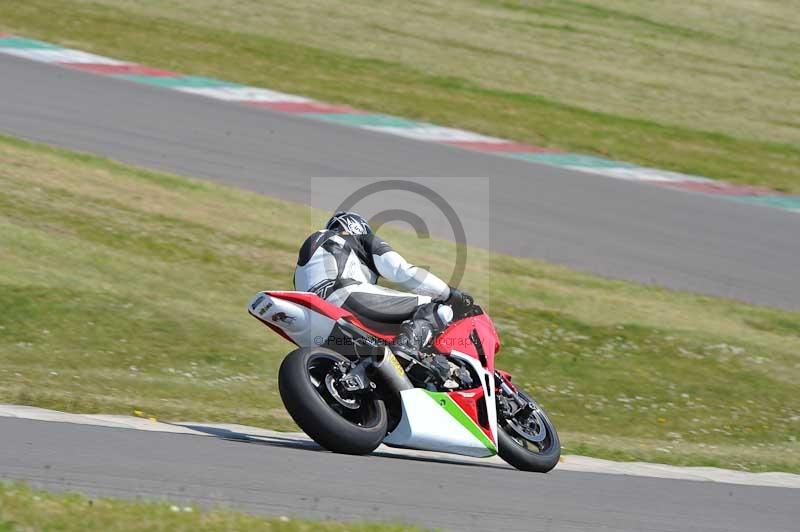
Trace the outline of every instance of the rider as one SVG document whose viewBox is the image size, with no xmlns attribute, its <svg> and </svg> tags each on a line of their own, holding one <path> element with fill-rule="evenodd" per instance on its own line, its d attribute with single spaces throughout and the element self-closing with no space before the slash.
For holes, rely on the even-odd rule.
<svg viewBox="0 0 800 532">
<path fill-rule="evenodd" d="M 329 302 L 353 313 L 365 324 L 379 330 L 400 329 L 391 346 L 393 350 L 420 360 L 420 350 L 453 319 L 454 310 L 458 315 L 471 306 L 473 301 L 471 297 L 450 286 L 433 274 L 410 264 L 372 231 L 366 219 L 354 212 L 339 211 L 332 216 L 323 230 L 317 231 L 307 238 L 300 250 L 294 277 L 295 290 L 312 292 Z M 408 291 L 400 292 L 376 285 L 380 276 Z M 428 361 L 445 379 L 449 368 L 439 360 Z"/>
</svg>

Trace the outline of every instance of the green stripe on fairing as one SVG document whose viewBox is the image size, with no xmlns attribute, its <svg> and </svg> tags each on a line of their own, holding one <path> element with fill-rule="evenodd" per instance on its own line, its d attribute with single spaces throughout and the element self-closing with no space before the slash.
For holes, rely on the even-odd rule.
<svg viewBox="0 0 800 532">
<path fill-rule="evenodd" d="M 786 209 L 796 210 L 800 211 L 800 196 L 738 196 L 736 197 L 731 197 L 730 199 L 751 203 L 755 203 Z"/>
<path fill-rule="evenodd" d="M 40 41 L 18 37 L 7 37 L 3 38 L 0 38 L 0 48 L 38 49 L 60 49 L 60 47 Z"/>
<path fill-rule="evenodd" d="M 174 77 L 160 76 L 126 75 L 117 75 L 113 77 L 142 83 L 164 87 L 185 88 L 213 88 L 240 87 L 240 85 L 216 79 L 196 76 L 182 76 Z"/>
<path fill-rule="evenodd" d="M 493 452 L 497 452 L 496 446 L 491 441 L 475 422 L 451 399 L 447 393 L 439 392 L 432 392 L 427 390 L 423 390 L 426 394 L 462 425 L 486 447 Z"/>
<path fill-rule="evenodd" d="M 380 114 L 340 113 L 303 113 L 303 117 L 318 119 L 345 125 L 370 127 L 368 126 L 383 127 L 396 127 L 409 128 L 420 127 L 424 125 L 422 123 L 397 117 Z"/>
<path fill-rule="evenodd" d="M 633 168 L 637 165 L 592 156 L 568 153 L 510 153 L 508 156 L 535 162 L 560 166 L 573 166 L 599 168 Z"/>
</svg>

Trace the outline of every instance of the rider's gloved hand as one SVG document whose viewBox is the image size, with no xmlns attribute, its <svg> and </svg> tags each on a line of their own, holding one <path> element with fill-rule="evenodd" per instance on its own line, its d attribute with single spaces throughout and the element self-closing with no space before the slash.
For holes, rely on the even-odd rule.
<svg viewBox="0 0 800 532">
<path fill-rule="evenodd" d="M 474 299 L 468 294 L 461 291 L 454 287 L 450 287 L 450 294 L 445 303 L 446 304 L 453 308 L 454 314 L 457 316 L 461 316 L 474 305 Z"/>
</svg>

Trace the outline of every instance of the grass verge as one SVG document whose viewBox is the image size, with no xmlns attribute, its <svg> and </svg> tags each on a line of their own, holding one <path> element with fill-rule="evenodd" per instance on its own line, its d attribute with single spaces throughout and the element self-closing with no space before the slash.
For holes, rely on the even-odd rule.
<svg viewBox="0 0 800 532">
<path fill-rule="evenodd" d="M 0 484 L 0 531 L 5 532 L 40 530 L 56 530 L 64 532 L 124 532 L 143 531 L 190 532 L 199 530 L 220 531 L 291 532 L 385 532 L 418 531 L 420 528 L 385 524 L 343 523 L 290 519 L 286 517 L 278 518 L 263 518 L 229 511 L 213 510 L 201 510 L 196 507 L 160 502 L 131 501 L 107 498 L 92 498 L 74 493 L 56 494 L 30 488 L 22 484 Z"/>
<path fill-rule="evenodd" d="M 295 429 L 281 405 L 275 380 L 278 364 L 291 346 L 247 316 L 244 306 L 256 290 L 289 288 L 298 245 L 325 215 L 294 204 L 214 184 L 138 169 L 98 158 L 0 137 L 0 402 L 33 405 L 75 412 L 131 413 L 135 408 L 164 419 L 237 422 L 280 429 Z M 472 248 L 463 285 L 489 307 L 504 343 L 498 364 L 544 403 L 562 433 L 566 451 L 620 459 L 800 472 L 800 356 L 800 314 L 599 278 L 533 260 L 494 256 Z M 455 246 L 388 229 L 383 235 L 412 260 L 446 272 Z"/>
<path fill-rule="evenodd" d="M 223 7 L 209 0 L 183 2 L 98 0 L 29 0 L 0 4 L 0 29 L 154 66 L 304 94 L 324 100 L 464 128 L 521 141 L 610 157 L 650 166 L 800 193 L 800 123 L 790 117 L 798 113 L 797 85 L 800 49 L 790 1 L 776 1 L 763 8 L 748 2 L 728 2 L 724 8 L 688 1 L 640 4 L 626 1 L 532 2 L 455 0 L 444 6 L 434 2 L 335 2 L 320 6 L 307 0 L 269 3 L 245 0 Z"/>
</svg>

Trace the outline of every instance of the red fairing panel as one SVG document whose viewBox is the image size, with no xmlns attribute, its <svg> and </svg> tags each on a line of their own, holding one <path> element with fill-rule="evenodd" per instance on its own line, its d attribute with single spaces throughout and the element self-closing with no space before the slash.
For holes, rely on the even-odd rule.
<svg viewBox="0 0 800 532">
<path fill-rule="evenodd" d="M 478 412 L 478 401 L 484 397 L 484 391 L 482 387 L 479 387 L 467 390 L 461 390 L 447 393 L 451 398 L 481 429 L 485 433 L 489 440 L 494 442 L 494 438 L 492 434 L 491 428 L 487 425 L 480 423 Z"/>
<path fill-rule="evenodd" d="M 494 357 L 500 348 L 500 342 L 491 320 L 485 313 L 480 315 L 468 318 L 452 323 L 437 339 L 434 344 L 439 352 L 447 354 L 454 350 L 458 351 L 474 358 L 480 360 L 477 350 L 470 339 L 470 335 L 473 329 L 476 330 L 481 341 L 487 360 L 486 366 L 489 371 L 494 371 Z"/>
</svg>

